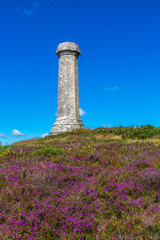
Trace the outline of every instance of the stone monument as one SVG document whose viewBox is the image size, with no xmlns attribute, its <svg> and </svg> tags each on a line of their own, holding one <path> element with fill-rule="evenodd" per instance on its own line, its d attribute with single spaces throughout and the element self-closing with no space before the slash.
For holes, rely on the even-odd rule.
<svg viewBox="0 0 160 240">
<path fill-rule="evenodd" d="M 78 75 L 78 58 L 81 52 L 78 45 L 74 43 L 70 42 L 59 43 L 56 53 L 58 55 L 59 59 L 59 64 L 58 87 L 58 105 L 57 118 L 53 126 L 52 127 L 50 134 L 56 134 L 81 128 L 84 128 L 84 126 L 81 119 L 80 120 L 79 107 L 79 98 Z"/>
</svg>

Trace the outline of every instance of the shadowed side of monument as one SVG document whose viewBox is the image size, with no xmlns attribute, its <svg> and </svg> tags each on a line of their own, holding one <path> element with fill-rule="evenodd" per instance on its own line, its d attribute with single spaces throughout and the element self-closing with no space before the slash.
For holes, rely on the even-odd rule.
<svg viewBox="0 0 160 240">
<path fill-rule="evenodd" d="M 59 44 L 58 48 L 56 52 L 59 58 L 59 64 L 58 87 L 58 105 L 57 118 L 54 124 L 50 133 L 51 135 L 73 130 L 75 129 L 84 128 L 84 126 L 81 119 L 80 120 L 79 107 L 79 98 L 78 75 L 78 58 L 81 52 L 78 45 L 74 43 L 68 42 L 63 43 Z"/>
</svg>

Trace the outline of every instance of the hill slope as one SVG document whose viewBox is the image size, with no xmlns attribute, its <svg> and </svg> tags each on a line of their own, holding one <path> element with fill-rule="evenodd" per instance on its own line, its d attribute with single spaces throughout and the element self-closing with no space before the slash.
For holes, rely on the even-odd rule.
<svg viewBox="0 0 160 240">
<path fill-rule="evenodd" d="M 95 239 L 99 240 L 110 239 L 160 239 L 160 140 L 159 142 L 160 133 L 159 128 L 155 128 L 151 126 L 146 126 L 139 128 L 101 128 L 93 130 L 85 129 L 48 137 L 41 139 L 34 139 L 17 143 L 10 146 L 0 147 L 0 239 L 61 239 L 65 240 L 74 239 Z"/>
</svg>

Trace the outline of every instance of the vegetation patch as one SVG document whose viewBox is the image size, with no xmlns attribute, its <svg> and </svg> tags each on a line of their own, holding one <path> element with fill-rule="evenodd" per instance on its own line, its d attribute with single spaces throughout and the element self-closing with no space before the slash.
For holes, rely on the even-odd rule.
<svg viewBox="0 0 160 240">
<path fill-rule="evenodd" d="M 31 155 L 34 156 L 39 156 L 44 155 L 45 156 L 49 156 L 61 154 L 65 151 L 61 148 L 42 148 L 40 149 L 36 149 L 35 151 L 31 152 Z"/>
<path fill-rule="evenodd" d="M 82 129 L 71 132 L 45 138 L 22 141 L 13 145 L 0 147 L 0 239 L 20 239 L 24 240 L 29 239 L 37 240 L 41 239 L 68 240 L 82 239 L 89 240 L 106 240 L 129 239 L 133 240 L 150 239 L 160 239 L 160 152 L 159 129 L 148 125 L 149 126 L 122 128 L 124 127 L 112 128 Z M 152 137 L 153 143 L 147 140 Z"/>
</svg>

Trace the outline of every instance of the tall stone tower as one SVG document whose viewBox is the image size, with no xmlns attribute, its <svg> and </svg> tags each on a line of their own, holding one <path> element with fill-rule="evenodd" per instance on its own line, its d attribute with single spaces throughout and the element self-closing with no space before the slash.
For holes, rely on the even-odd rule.
<svg viewBox="0 0 160 240">
<path fill-rule="evenodd" d="M 52 127 L 50 134 L 56 134 L 81 128 L 84 128 L 84 126 L 81 119 L 80 120 L 79 107 L 79 99 L 78 76 L 78 58 L 81 52 L 78 45 L 74 43 L 70 42 L 66 42 L 59 44 L 58 48 L 56 52 L 59 58 L 59 67 L 58 90 L 58 105 L 57 118 L 53 126 Z"/>
</svg>

